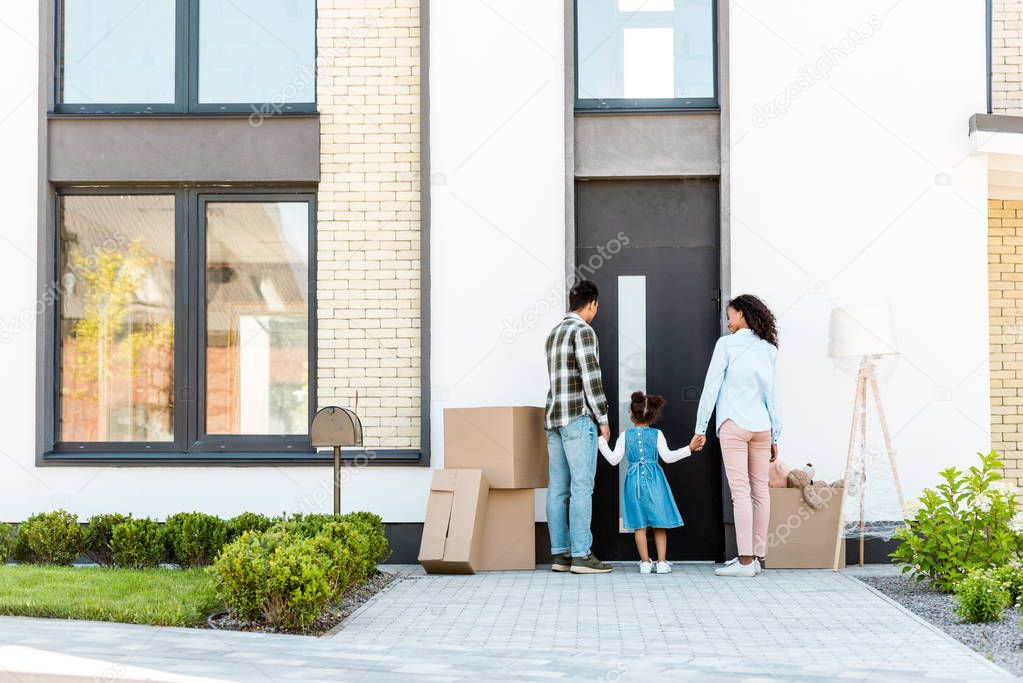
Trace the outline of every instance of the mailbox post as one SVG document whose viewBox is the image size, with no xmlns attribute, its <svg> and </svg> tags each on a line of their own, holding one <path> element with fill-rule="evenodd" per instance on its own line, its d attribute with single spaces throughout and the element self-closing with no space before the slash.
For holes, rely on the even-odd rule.
<svg viewBox="0 0 1023 683">
<path fill-rule="evenodd" d="M 334 514 L 339 516 L 341 487 L 340 472 L 340 456 L 342 447 L 362 447 L 363 441 L 361 421 L 354 411 L 336 406 L 329 406 L 319 410 L 315 415 L 310 426 L 310 438 L 312 447 L 333 447 L 333 462 Z"/>
</svg>

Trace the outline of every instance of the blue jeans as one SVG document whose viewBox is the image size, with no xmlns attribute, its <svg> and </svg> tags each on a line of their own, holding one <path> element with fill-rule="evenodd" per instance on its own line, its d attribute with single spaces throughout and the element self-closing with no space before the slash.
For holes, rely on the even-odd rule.
<svg viewBox="0 0 1023 683">
<path fill-rule="evenodd" d="M 552 554 L 556 555 L 571 551 L 572 557 L 584 557 L 589 554 L 592 543 L 591 523 L 592 513 L 592 497 L 597 460 L 597 428 L 590 416 L 583 416 L 562 427 L 546 431 L 549 455 L 549 481 L 546 507 Z"/>
</svg>

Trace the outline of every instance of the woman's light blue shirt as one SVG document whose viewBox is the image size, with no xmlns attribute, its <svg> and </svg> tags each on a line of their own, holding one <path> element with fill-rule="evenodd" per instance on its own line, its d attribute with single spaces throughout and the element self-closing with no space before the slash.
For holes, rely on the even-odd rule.
<svg viewBox="0 0 1023 683">
<path fill-rule="evenodd" d="M 744 328 L 717 340 L 698 407 L 695 434 L 705 434 L 712 412 L 716 410 L 717 433 L 723 423 L 729 419 L 744 430 L 756 432 L 771 429 L 772 441 L 777 442 L 780 436 L 782 424 L 777 398 L 776 369 L 778 349 L 748 329 Z"/>
</svg>

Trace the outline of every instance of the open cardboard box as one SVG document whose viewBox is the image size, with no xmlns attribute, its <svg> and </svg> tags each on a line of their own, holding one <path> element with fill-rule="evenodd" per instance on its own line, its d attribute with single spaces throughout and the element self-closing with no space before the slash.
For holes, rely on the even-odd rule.
<svg viewBox="0 0 1023 683">
<path fill-rule="evenodd" d="M 423 530 L 420 552 L 418 559 L 428 573 L 474 574 L 480 566 L 483 530 L 488 506 L 489 485 L 486 477 L 480 469 L 445 469 L 434 471 Z"/>
</svg>

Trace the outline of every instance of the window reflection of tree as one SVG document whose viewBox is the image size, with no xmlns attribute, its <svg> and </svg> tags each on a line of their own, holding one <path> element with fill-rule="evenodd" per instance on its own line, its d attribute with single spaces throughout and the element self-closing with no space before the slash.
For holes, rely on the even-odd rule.
<svg viewBox="0 0 1023 683">
<path fill-rule="evenodd" d="M 84 441 L 167 440 L 172 435 L 173 339 L 173 318 L 166 315 L 166 305 L 159 300 L 151 301 L 139 295 L 146 289 L 160 289 L 149 281 L 157 260 L 142 248 L 140 237 L 121 248 L 96 248 L 87 254 L 75 245 L 68 252 L 69 291 L 65 296 L 78 315 L 66 321 L 62 393 L 64 402 L 63 439 Z"/>
</svg>

